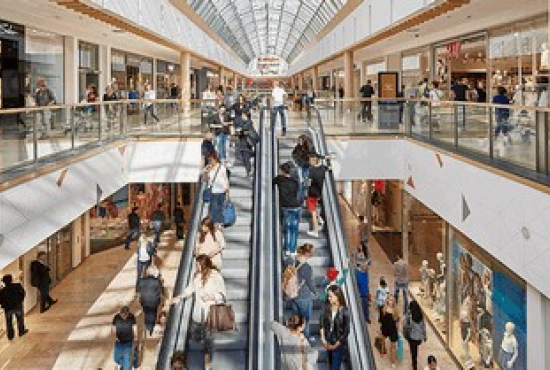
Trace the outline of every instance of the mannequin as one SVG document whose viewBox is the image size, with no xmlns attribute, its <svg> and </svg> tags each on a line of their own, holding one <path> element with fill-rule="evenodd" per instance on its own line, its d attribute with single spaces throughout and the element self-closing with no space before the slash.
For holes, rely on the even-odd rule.
<svg viewBox="0 0 550 370">
<path fill-rule="evenodd" d="M 493 312 L 492 307 L 492 293 L 491 282 L 491 278 L 489 270 L 486 269 L 483 274 L 483 287 L 485 299 L 485 310 L 486 310 L 488 314 L 492 315 Z"/>
<path fill-rule="evenodd" d="M 440 264 L 440 273 L 437 277 L 441 280 L 444 280 L 445 276 L 445 272 L 446 266 L 444 259 L 443 253 L 439 252 L 436 255 L 436 257 Z"/>
<path fill-rule="evenodd" d="M 428 273 L 429 281 L 428 286 L 429 286 L 428 290 L 429 294 L 428 295 L 431 299 L 431 300 L 430 304 L 432 309 L 434 309 L 434 303 L 436 298 L 438 294 L 437 288 L 438 284 L 436 282 L 435 270 L 433 269 L 428 269 Z"/>
<path fill-rule="evenodd" d="M 500 348 L 499 359 L 499 363 L 502 369 L 509 370 L 514 370 L 514 364 L 517 359 L 518 355 L 518 343 L 515 334 L 514 335 L 515 325 L 511 322 L 507 322 L 505 326 L 505 330 L 502 342 Z"/>
<path fill-rule="evenodd" d="M 429 297 L 429 289 L 430 291 L 429 282 L 428 261 L 423 259 L 422 264 L 420 269 L 422 286 L 423 291 L 422 296 L 425 299 Z"/>
<path fill-rule="evenodd" d="M 548 45 L 545 41 L 541 46 L 541 64 L 540 69 L 543 70 L 548 70 L 549 68 L 549 58 Z"/>
<path fill-rule="evenodd" d="M 444 316 L 446 311 L 446 284 L 445 280 L 443 280 L 440 285 L 439 290 L 439 296 L 437 308 L 437 312 L 440 316 Z"/>
<path fill-rule="evenodd" d="M 469 319 L 469 313 L 463 308 L 460 313 L 460 324 L 461 336 L 463 351 L 463 356 L 465 364 L 471 359 L 469 351 L 469 344 L 471 337 L 471 323 Z"/>
<path fill-rule="evenodd" d="M 493 342 L 490 331 L 486 328 L 483 328 L 480 332 L 480 340 L 479 349 L 481 360 L 481 364 L 484 369 L 491 369 L 493 366 Z"/>
</svg>

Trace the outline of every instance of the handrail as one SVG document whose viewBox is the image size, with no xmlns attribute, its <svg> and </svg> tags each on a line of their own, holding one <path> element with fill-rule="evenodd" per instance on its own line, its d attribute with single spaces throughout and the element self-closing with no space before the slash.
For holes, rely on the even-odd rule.
<svg viewBox="0 0 550 370">
<path fill-rule="evenodd" d="M 193 300 L 188 299 L 170 307 L 165 332 L 163 336 L 156 367 L 157 370 L 165 370 L 169 369 L 171 355 L 176 350 L 185 350 L 189 321 L 192 310 Z M 173 296 L 180 295 L 189 284 L 194 261 L 194 252 L 198 230 L 201 220 L 204 206 L 203 199 L 204 182 L 200 178 L 199 183 L 198 192 L 195 198 L 189 221 L 186 237 L 176 279 Z"/>
<path fill-rule="evenodd" d="M 338 201 L 338 196 L 335 185 L 335 180 L 332 171 L 328 171 L 327 178 L 323 191 L 323 200 L 328 203 L 328 208 L 325 213 L 327 218 L 326 222 L 333 258 L 334 265 L 341 270 L 348 268 L 350 269 L 349 277 L 351 284 L 344 284 L 343 289 L 347 297 L 348 305 L 351 321 L 353 324 L 350 329 L 350 337 L 348 341 L 349 358 L 353 369 L 358 369 L 375 370 L 376 366 L 367 328 L 364 317 L 365 317 L 359 297 L 357 295 L 358 290 L 356 278 L 353 272 L 353 266 L 347 266 L 350 259 L 350 255 L 348 250 L 349 242 L 345 234 L 342 230 L 344 224 Z M 316 146 L 320 155 L 327 156 L 329 154 L 320 113 L 316 106 L 311 107 L 316 111 L 318 120 L 318 130 L 310 129 L 315 135 L 316 139 Z"/>
<path fill-rule="evenodd" d="M 264 121 L 264 111 L 260 110 L 259 130 L 261 139 L 256 148 L 255 160 L 254 187 L 253 224 L 252 244 L 251 249 L 252 251 L 250 275 L 250 292 L 251 296 L 249 310 L 248 369 L 258 369 L 262 368 L 262 361 L 266 360 L 262 348 L 264 341 L 264 336 L 263 323 L 265 320 L 265 311 L 260 308 L 265 304 L 262 289 L 264 277 L 263 258 L 265 246 L 263 238 L 266 230 L 265 215 L 262 211 L 264 206 L 264 201 L 265 195 L 263 191 L 265 187 L 262 181 L 263 177 L 263 171 L 266 166 L 264 152 L 266 149 L 266 143 L 267 137 L 263 134 L 265 126 Z"/>
</svg>

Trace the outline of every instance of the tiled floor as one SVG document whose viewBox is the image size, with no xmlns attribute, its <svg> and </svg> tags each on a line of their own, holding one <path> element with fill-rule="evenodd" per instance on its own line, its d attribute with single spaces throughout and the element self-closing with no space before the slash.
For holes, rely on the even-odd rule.
<svg viewBox="0 0 550 370">
<path fill-rule="evenodd" d="M 112 359 L 113 346 L 114 342 L 110 332 L 112 319 L 120 306 L 127 304 L 134 313 L 139 312 L 139 304 L 135 299 L 136 259 L 135 246 L 128 252 L 120 247 L 93 255 L 86 260 L 53 289 L 52 296 L 60 300 L 51 310 L 43 314 L 39 314 L 37 309 L 32 310 L 26 317 L 26 324 L 30 331 L 25 338 L 17 338 L 10 344 L 4 337 L 0 342 L 0 369 L 53 369 L 113 369 L 115 365 Z M 157 254 L 162 262 L 160 267 L 166 289 L 171 294 L 181 255 L 181 242 L 174 244 L 174 232 L 166 231 Z M 142 369 L 153 369 L 156 361 L 155 352 L 157 341 L 146 339 Z M 143 316 L 137 315 L 141 335 L 143 336 Z"/>
<path fill-rule="evenodd" d="M 393 267 L 385 254 L 374 238 L 370 238 L 369 245 L 372 262 L 369 274 L 369 284 L 371 295 L 376 291 L 380 277 L 384 276 L 390 287 L 394 287 Z M 427 356 L 431 354 L 437 358 L 439 367 L 444 370 L 458 369 L 456 365 L 445 349 L 430 325 L 427 325 L 427 334 L 428 340 L 420 346 L 418 360 L 419 369 L 423 369 L 426 364 Z M 359 242 L 357 229 L 358 221 L 345 202 L 341 200 L 340 204 L 347 234 L 350 246 L 358 245 Z M 371 318 L 372 322 L 369 326 L 369 335 L 374 349 L 374 339 L 379 332 L 379 325 L 377 322 L 378 313 L 375 307 L 371 306 Z M 391 369 L 391 363 L 388 355 L 383 357 L 375 350 L 375 359 L 377 368 L 382 370 Z M 404 344 L 404 363 L 396 365 L 398 369 L 412 369 L 410 352 L 406 341 Z M 403 322 L 399 322 L 398 327 L 400 328 Z"/>
</svg>

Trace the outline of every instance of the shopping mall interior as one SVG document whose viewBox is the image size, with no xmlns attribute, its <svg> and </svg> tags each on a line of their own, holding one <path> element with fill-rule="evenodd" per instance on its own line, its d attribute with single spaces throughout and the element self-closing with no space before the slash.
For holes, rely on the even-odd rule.
<svg viewBox="0 0 550 370">
<path fill-rule="evenodd" d="M 550 205 L 549 0 L 0 0 L 0 317 L 0 369 L 180 369 L 253 370 L 305 369 L 550 370 Z"/>
</svg>

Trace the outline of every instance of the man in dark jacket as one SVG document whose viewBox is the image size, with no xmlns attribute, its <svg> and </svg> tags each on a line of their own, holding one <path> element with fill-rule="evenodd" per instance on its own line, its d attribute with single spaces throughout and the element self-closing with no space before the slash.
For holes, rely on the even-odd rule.
<svg viewBox="0 0 550 370">
<path fill-rule="evenodd" d="M 140 226 L 140 219 L 138 213 L 137 214 L 138 209 L 137 207 L 133 207 L 131 212 L 128 216 L 128 229 L 129 231 L 126 240 L 125 245 L 125 249 L 129 249 L 131 241 L 136 239 L 139 238 Z"/>
<path fill-rule="evenodd" d="M 7 336 L 10 341 L 14 339 L 13 316 L 17 318 L 18 333 L 20 337 L 26 334 L 28 331 L 25 327 L 24 322 L 23 303 L 25 296 L 25 291 L 20 283 L 13 283 L 12 275 L 10 274 L 3 276 L 2 281 L 6 286 L 0 290 L 0 304 L 4 310 L 6 320 Z"/>
<path fill-rule="evenodd" d="M 290 162 L 287 162 L 280 166 L 280 174 L 273 179 L 273 184 L 278 186 L 279 192 L 279 204 L 283 216 L 285 233 L 285 245 L 286 255 L 294 258 L 296 257 L 298 233 L 299 229 L 300 205 L 298 197 L 299 189 L 299 182 L 291 177 L 291 171 L 294 165 Z"/>
<path fill-rule="evenodd" d="M 184 237 L 184 225 L 185 221 L 184 216 L 184 211 L 182 207 L 180 202 L 177 202 L 176 209 L 175 207 L 174 214 L 174 221 L 176 225 L 176 231 L 177 239 L 181 241 Z"/>
<path fill-rule="evenodd" d="M 162 210 L 162 205 L 160 202 L 157 207 L 157 210 L 154 211 L 151 217 L 151 226 L 153 227 L 155 234 L 155 244 L 158 244 L 160 241 L 160 234 L 161 232 L 166 218 L 164 213 Z"/>
<path fill-rule="evenodd" d="M 40 294 L 40 312 L 42 313 L 48 310 L 50 307 L 58 301 L 54 300 L 49 294 L 50 287 L 51 281 L 50 272 L 50 268 L 47 263 L 46 256 L 46 252 L 40 251 L 37 255 L 37 259 L 32 262 L 30 266 L 31 270 L 31 284 L 39 290 Z"/>
<path fill-rule="evenodd" d="M 154 266 L 152 266 L 147 269 L 147 276 L 141 279 L 139 283 L 140 305 L 141 303 L 144 314 L 144 319 L 145 327 L 149 334 L 151 335 L 155 325 L 159 306 L 163 296 L 163 287 L 160 278 L 160 271 Z"/>
</svg>

